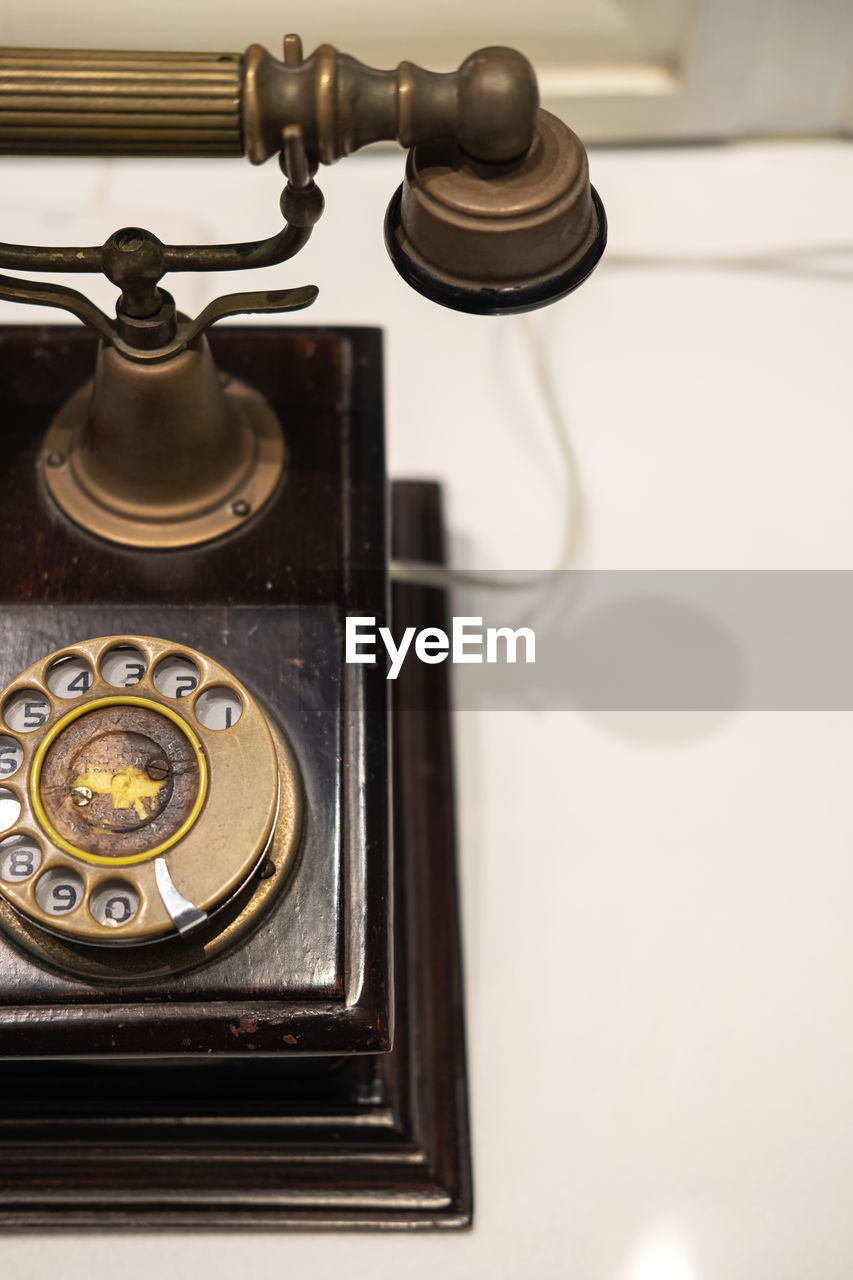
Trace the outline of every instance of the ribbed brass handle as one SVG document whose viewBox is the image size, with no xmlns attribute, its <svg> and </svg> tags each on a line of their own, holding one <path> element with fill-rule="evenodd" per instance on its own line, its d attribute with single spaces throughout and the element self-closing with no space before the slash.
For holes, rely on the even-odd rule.
<svg viewBox="0 0 853 1280">
<path fill-rule="evenodd" d="M 240 155 L 243 151 L 241 132 L 241 97 L 242 55 L 85 51 L 0 48 L 0 150 L 4 153 L 98 155 Z"/>
<path fill-rule="evenodd" d="M 456 72 L 433 73 L 406 61 L 388 72 L 371 68 L 325 44 L 305 59 L 297 36 L 287 36 L 281 62 L 256 44 L 242 54 L 198 54 L 0 49 L 0 153 L 99 155 L 247 155 L 256 164 L 281 151 L 282 130 L 297 126 L 312 160 L 329 163 L 373 141 L 395 140 L 407 148 L 436 138 L 453 139 L 476 161 L 505 163 L 525 154 L 534 136 L 538 102 L 537 84 L 528 60 L 512 49 L 488 48 L 471 55 Z"/>
</svg>

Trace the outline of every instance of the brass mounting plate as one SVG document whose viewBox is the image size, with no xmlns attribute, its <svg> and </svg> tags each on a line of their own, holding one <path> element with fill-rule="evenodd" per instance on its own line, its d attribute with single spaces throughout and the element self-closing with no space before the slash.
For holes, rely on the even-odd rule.
<svg viewBox="0 0 853 1280">
<path fill-rule="evenodd" d="M 235 378 L 223 388 L 226 408 L 244 442 L 239 465 L 231 474 L 231 487 L 219 486 L 213 491 L 208 484 L 206 458 L 199 448 L 197 493 L 188 492 L 183 508 L 158 509 L 148 500 L 118 502 L 115 492 L 94 483 L 79 463 L 92 397 L 91 383 L 82 388 L 60 409 L 47 431 L 39 457 L 39 468 L 51 497 L 64 514 L 86 531 L 114 543 L 136 548 L 167 549 L 202 544 L 237 530 L 258 513 L 274 492 L 285 467 L 286 449 L 278 419 L 263 396 Z M 161 466 L 168 467 L 168 458 L 164 456 Z M 155 368 L 145 372 L 156 377 Z"/>
</svg>

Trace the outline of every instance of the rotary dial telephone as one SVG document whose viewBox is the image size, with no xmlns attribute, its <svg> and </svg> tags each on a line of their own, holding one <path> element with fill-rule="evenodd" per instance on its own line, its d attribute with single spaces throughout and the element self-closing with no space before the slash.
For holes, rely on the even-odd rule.
<svg viewBox="0 0 853 1280">
<path fill-rule="evenodd" d="M 513 49 L 484 48 L 447 75 L 404 64 L 378 72 L 324 44 L 306 58 L 297 36 L 286 36 L 282 60 L 253 45 L 243 55 L 0 49 L 0 154 L 279 157 L 283 226 L 263 240 L 214 246 L 168 245 L 141 227 L 120 228 L 100 246 L 1 246 L 2 299 L 65 309 L 81 326 L 0 328 L 0 408 L 5 464 L 0 486 L 6 527 L 0 594 L 0 1098 L 0 1187 L 15 1225 L 88 1225 L 94 1196 L 100 1224 L 464 1225 L 471 1205 L 446 669 L 410 663 L 390 694 L 381 665 L 345 662 L 345 623 L 352 615 L 403 628 L 447 623 L 439 590 L 389 582 L 389 553 L 424 566 L 442 557 L 441 500 L 434 484 L 394 484 L 386 504 L 379 335 L 375 330 L 221 325 L 240 313 L 301 313 L 317 295 L 311 284 L 227 294 L 190 319 L 161 283 L 168 271 L 223 271 L 285 264 L 304 246 L 324 211 L 316 171 L 374 141 L 395 140 L 409 151 L 403 183 L 389 203 L 384 240 L 396 271 L 421 295 L 446 307 L 494 317 L 563 299 L 589 276 L 605 248 L 606 222 L 580 139 L 540 106 L 533 68 Z M 31 277 L 103 272 L 119 291 L 114 318 L 67 285 Z"/>
</svg>

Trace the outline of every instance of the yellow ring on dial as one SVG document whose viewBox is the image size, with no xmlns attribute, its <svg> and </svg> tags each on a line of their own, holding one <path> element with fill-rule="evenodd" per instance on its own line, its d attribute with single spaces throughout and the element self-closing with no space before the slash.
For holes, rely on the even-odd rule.
<svg viewBox="0 0 853 1280">
<path fill-rule="evenodd" d="M 34 812 L 40 824 L 54 844 L 76 857 L 91 864 L 110 867 L 126 866 L 151 860 L 165 852 L 186 835 L 200 814 L 206 797 L 208 785 L 208 768 L 201 742 L 187 722 L 174 710 L 154 700 L 129 695 L 98 698 L 71 710 L 54 724 L 36 750 L 30 772 L 30 796 Z M 78 718 L 96 709 L 115 705 L 140 707 L 158 713 L 173 722 L 187 738 L 194 753 L 199 771 L 199 785 L 197 797 L 187 818 L 170 837 L 155 847 L 142 853 L 121 857 L 114 857 L 92 854 L 73 845 L 58 832 L 50 821 L 42 803 L 39 791 L 39 782 L 47 751 L 62 731 Z"/>
</svg>

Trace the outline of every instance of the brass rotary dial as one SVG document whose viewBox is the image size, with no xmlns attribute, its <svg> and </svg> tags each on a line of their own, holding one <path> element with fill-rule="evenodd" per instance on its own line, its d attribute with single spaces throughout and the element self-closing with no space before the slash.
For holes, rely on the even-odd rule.
<svg viewBox="0 0 853 1280">
<path fill-rule="evenodd" d="M 35 663 L 12 682 L 0 699 L 0 894 L 22 917 L 70 941 L 104 945 L 149 943 L 185 934 L 204 926 L 256 873 L 274 834 L 287 860 L 295 852 L 299 813 L 299 787 L 290 754 L 277 749 L 265 715 L 246 688 L 224 667 L 192 649 L 145 636 L 112 636 L 73 645 Z"/>
</svg>

